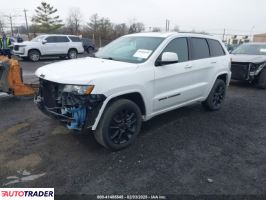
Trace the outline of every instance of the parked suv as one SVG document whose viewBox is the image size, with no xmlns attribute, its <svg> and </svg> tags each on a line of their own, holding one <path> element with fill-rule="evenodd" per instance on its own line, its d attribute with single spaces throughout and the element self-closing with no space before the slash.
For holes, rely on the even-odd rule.
<svg viewBox="0 0 266 200">
<path fill-rule="evenodd" d="M 59 56 L 62 58 L 68 57 L 70 59 L 77 58 L 77 54 L 79 53 L 83 53 L 84 51 L 81 40 L 80 42 L 73 41 L 78 38 L 77 36 L 67 35 L 40 35 L 30 41 L 26 41 L 21 43 L 15 43 L 13 53 L 18 56 L 24 59 L 30 59 L 30 60 L 35 62 L 39 60 L 41 56 Z"/>
<path fill-rule="evenodd" d="M 219 110 L 224 100 L 228 83 L 231 77 L 230 66 L 230 56 L 221 41 L 212 36 L 206 35 L 183 33 L 141 33 L 124 36 L 114 41 L 103 48 L 97 53 L 95 58 L 90 57 L 69 61 L 58 62 L 37 69 L 36 74 L 40 79 L 39 93 L 34 100 L 44 113 L 56 119 L 66 123 L 68 128 L 80 130 L 88 128 L 93 130 L 96 140 L 103 146 L 112 150 L 119 150 L 128 146 L 135 140 L 141 128 L 142 121 L 146 121 L 160 114 L 197 102 L 202 102 L 203 106 L 209 110 Z"/>
<path fill-rule="evenodd" d="M 95 52 L 95 46 L 94 42 L 90 39 L 86 38 L 82 38 L 81 41 L 82 41 L 84 50 L 89 54 L 93 54 L 91 53 Z"/>
</svg>

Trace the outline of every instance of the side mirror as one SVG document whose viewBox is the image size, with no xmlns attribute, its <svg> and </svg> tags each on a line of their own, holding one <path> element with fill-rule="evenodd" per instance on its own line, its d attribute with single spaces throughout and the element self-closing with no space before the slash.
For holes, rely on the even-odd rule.
<svg viewBox="0 0 266 200">
<path fill-rule="evenodd" d="M 48 41 L 44 39 L 43 41 L 42 39 L 42 44 L 46 44 L 47 42 Z"/>
<path fill-rule="evenodd" d="M 164 52 L 161 56 L 161 60 L 157 61 L 157 65 L 155 66 L 160 66 L 170 64 L 178 63 L 178 55 L 176 53 L 172 52 Z"/>
</svg>

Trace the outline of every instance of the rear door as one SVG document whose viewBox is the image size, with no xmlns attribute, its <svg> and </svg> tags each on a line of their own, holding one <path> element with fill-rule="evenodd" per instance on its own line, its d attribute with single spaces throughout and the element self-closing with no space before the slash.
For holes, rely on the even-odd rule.
<svg viewBox="0 0 266 200">
<path fill-rule="evenodd" d="M 67 36 L 56 36 L 56 41 L 57 43 L 56 48 L 57 48 L 56 50 L 57 54 L 67 54 L 67 53 L 69 49 L 69 43 L 70 41 Z"/>
<path fill-rule="evenodd" d="M 194 97 L 200 98 L 205 96 L 205 93 L 209 86 L 210 81 L 213 75 L 213 72 L 215 69 L 217 62 L 215 59 L 211 59 L 210 51 L 207 39 L 198 37 L 190 37 L 189 40 L 190 48 L 191 52 L 190 57 L 191 61 L 190 78 L 194 80 L 193 83 L 192 90 L 190 90 L 194 93 Z"/>
<path fill-rule="evenodd" d="M 211 58 L 211 63 L 213 63 L 213 67 L 215 67 L 216 68 L 212 69 L 211 73 L 213 73 L 212 77 L 209 78 L 211 78 L 210 81 L 213 80 L 215 74 L 217 74 L 218 70 L 223 70 L 228 67 L 229 63 L 229 59 L 225 59 L 226 54 L 224 49 L 223 48 L 221 44 L 218 40 L 210 39 L 207 40 L 209 45 Z M 226 71 L 228 70 L 227 68 Z"/>
</svg>

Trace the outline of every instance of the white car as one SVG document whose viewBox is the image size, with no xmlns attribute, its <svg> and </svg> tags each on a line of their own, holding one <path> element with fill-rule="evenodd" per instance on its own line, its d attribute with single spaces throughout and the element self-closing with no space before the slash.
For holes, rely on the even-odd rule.
<svg viewBox="0 0 266 200">
<path fill-rule="evenodd" d="M 231 78 L 230 65 L 230 56 L 221 41 L 214 36 L 185 33 L 138 33 L 124 36 L 114 41 L 103 48 L 97 53 L 95 58 L 88 57 L 70 61 L 64 61 L 48 65 L 40 68 L 35 73 L 40 79 L 40 89 L 35 101 L 40 109 L 49 116 L 66 123 L 69 129 L 76 129 L 80 130 L 88 128 L 93 130 L 97 141 L 102 145 L 112 150 L 119 150 L 128 146 L 135 140 L 141 128 L 142 121 L 146 121 L 157 115 L 200 101 L 208 110 L 219 110 L 224 100 L 227 87 Z"/>
<path fill-rule="evenodd" d="M 15 43 L 14 45 L 13 54 L 18 56 L 24 59 L 30 59 L 30 60 L 35 62 L 39 60 L 41 56 L 59 56 L 63 58 L 67 57 L 71 59 L 77 58 L 77 54 L 81 53 L 85 52 L 84 51 L 81 39 L 79 37 L 71 35 L 40 35 L 30 41 L 26 41 L 21 43 Z"/>
</svg>

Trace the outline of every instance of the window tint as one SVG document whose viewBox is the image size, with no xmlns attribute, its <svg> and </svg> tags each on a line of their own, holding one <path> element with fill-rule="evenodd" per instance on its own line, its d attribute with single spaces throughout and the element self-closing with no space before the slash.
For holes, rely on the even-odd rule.
<svg viewBox="0 0 266 200">
<path fill-rule="evenodd" d="M 208 58 L 210 56 L 209 53 L 209 49 L 206 39 L 200 38 L 191 38 L 191 43 L 193 52 L 192 54 L 192 58 L 193 60 L 198 59 Z"/>
<path fill-rule="evenodd" d="M 216 40 L 208 39 L 208 43 L 210 48 L 210 53 L 212 57 L 221 56 L 225 55 L 225 53 L 220 43 L 221 42 L 219 42 Z"/>
<path fill-rule="evenodd" d="M 188 60 L 188 48 L 187 39 L 185 38 L 175 38 L 177 39 L 172 40 L 166 47 L 163 52 L 170 52 L 177 53 L 178 56 L 179 62 L 183 62 Z"/>
<path fill-rule="evenodd" d="M 69 36 L 69 38 L 70 38 L 72 42 L 81 42 L 81 39 L 79 37 Z"/>
<path fill-rule="evenodd" d="M 69 42 L 69 39 L 65 36 L 56 36 L 56 41 L 60 43 L 63 42 Z"/>
<path fill-rule="evenodd" d="M 50 36 L 46 38 L 47 43 L 56 43 L 56 37 L 54 36 Z"/>
</svg>

